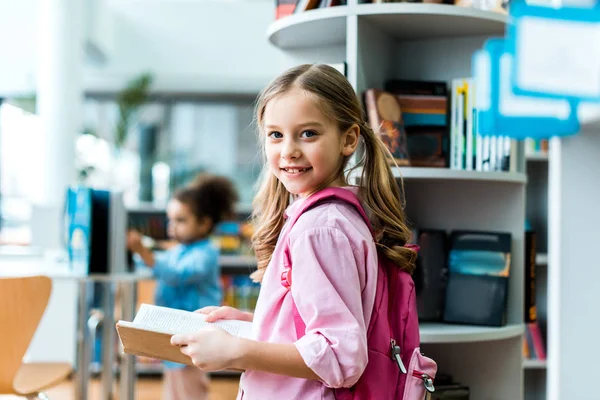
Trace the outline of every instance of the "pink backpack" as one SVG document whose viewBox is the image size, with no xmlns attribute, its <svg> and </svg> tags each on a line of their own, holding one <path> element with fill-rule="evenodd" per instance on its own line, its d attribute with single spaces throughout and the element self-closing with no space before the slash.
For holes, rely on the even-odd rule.
<svg viewBox="0 0 600 400">
<path fill-rule="evenodd" d="M 437 370 L 436 362 L 420 353 L 420 339 L 414 282 L 409 274 L 401 270 L 386 257 L 379 253 L 378 274 L 374 307 L 367 332 L 368 362 L 365 371 L 353 387 L 335 389 L 335 397 L 339 400 L 422 400 L 429 393 L 434 391 L 433 381 Z M 297 212 L 286 231 L 290 232 L 292 227 L 304 212 L 322 202 L 340 200 L 352 204 L 359 212 L 370 228 L 370 222 L 357 196 L 349 190 L 338 188 L 327 188 L 309 197 Z M 289 288 L 291 284 L 291 259 L 290 250 L 288 246 L 284 249 L 286 270 L 282 275 L 282 285 Z M 305 325 L 294 303 L 294 321 L 297 335 L 300 339 L 305 333 Z M 287 246 L 287 238 L 283 238 Z"/>
</svg>

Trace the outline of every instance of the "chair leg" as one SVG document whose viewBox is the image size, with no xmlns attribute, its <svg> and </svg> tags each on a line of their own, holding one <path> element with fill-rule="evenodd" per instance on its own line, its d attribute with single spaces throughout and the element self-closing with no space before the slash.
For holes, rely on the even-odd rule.
<svg viewBox="0 0 600 400">
<path fill-rule="evenodd" d="M 40 392 L 35 395 L 33 395 L 27 396 L 27 399 L 30 400 L 50 400 L 48 396 L 45 393 L 41 392 Z"/>
</svg>

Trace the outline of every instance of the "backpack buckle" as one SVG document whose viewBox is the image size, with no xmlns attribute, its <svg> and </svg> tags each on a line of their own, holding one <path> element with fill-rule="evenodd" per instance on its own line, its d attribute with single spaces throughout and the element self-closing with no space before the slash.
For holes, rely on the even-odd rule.
<svg viewBox="0 0 600 400">
<path fill-rule="evenodd" d="M 395 339 L 392 338 L 390 342 L 391 348 L 391 359 L 396 361 L 397 364 L 402 373 L 406 374 L 408 372 L 407 371 L 400 357 L 401 351 L 400 347 L 396 343 Z"/>
<path fill-rule="evenodd" d="M 286 268 L 281 274 L 280 279 L 281 284 L 287 289 L 289 289 L 291 286 L 291 270 L 290 268 Z"/>
</svg>

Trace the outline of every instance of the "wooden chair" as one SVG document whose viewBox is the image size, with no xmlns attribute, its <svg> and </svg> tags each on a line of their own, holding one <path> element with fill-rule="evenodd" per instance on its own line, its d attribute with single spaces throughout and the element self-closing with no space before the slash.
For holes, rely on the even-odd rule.
<svg viewBox="0 0 600 400">
<path fill-rule="evenodd" d="M 73 372 L 70 363 L 26 363 L 22 361 L 46 308 L 51 293 L 52 281 L 48 277 L 40 276 L 13 278 L 0 278 L 0 395 L 5 394 L 17 395 L 31 399 L 48 399 L 42 391 L 51 387 L 65 380 Z"/>
</svg>

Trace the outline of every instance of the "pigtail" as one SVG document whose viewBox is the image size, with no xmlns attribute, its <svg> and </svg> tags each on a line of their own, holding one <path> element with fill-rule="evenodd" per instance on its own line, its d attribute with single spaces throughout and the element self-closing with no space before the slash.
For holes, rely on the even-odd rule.
<svg viewBox="0 0 600 400">
<path fill-rule="evenodd" d="M 415 267 L 416 253 L 405 246 L 411 238 L 411 232 L 404 219 L 404 203 L 402 186 L 399 187 L 388 163 L 391 158 L 391 155 L 381 140 L 376 136 L 371 128 L 364 121 L 359 125 L 364 145 L 364 156 L 359 195 L 365 206 L 370 212 L 372 224 L 376 235 L 375 239 L 378 249 L 402 269 L 411 274 Z"/>
</svg>

